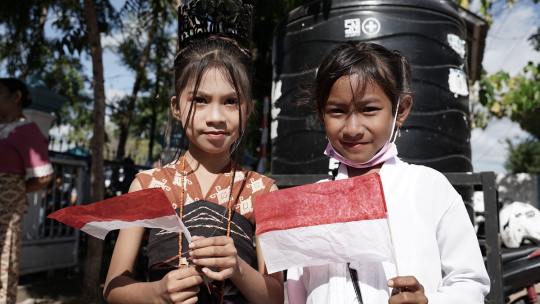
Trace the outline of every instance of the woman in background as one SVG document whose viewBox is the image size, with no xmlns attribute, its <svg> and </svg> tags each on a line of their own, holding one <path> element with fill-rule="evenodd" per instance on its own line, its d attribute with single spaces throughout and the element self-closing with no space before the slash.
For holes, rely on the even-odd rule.
<svg viewBox="0 0 540 304">
<path fill-rule="evenodd" d="M 27 198 L 26 194 L 37 191 L 45 187 L 52 179 L 53 168 L 49 162 L 48 153 L 48 141 L 43 135 L 36 124 L 26 119 L 23 115 L 23 109 L 32 103 L 31 97 L 25 84 L 21 80 L 10 78 L 0 78 L 0 244 L 1 248 L 0 257 L 0 304 L 15 304 L 17 292 L 19 255 L 21 247 L 23 213 Z"/>
</svg>

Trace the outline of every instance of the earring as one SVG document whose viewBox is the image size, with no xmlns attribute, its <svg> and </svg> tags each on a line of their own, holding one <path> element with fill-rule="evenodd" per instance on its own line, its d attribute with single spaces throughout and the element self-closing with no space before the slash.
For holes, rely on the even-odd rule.
<svg viewBox="0 0 540 304">
<path fill-rule="evenodd" d="M 328 139 L 327 135 L 325 135 L 325 139 Z"/>
<path fill-rule="evenodd" d="M 401 137 L 401 133 L 400 128 L 402 127 L 398 127 L 398 137 Z"/>
</svg>

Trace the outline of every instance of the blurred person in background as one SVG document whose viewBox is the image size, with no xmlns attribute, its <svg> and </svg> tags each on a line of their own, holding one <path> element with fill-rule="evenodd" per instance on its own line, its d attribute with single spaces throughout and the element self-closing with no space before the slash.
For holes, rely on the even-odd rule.
<svg viewBox="0 0 540 304">
<path fill-rule="evenodd" d="M 19 254 L 21 247 L 23 215 L 28 193 L 37 191 L 45 187 L 52 179 L 53 169 L 49 161 L 48 152 L 48 141 L 43 135 L 36 124 L 26 119 L 23 115 L 23 109 L 31 104 L 32 100 L 26 85 L 21 80 L 10 78 L 0 78 L 0 247 L 0 304 L 16 304 Z"/>
</svg>

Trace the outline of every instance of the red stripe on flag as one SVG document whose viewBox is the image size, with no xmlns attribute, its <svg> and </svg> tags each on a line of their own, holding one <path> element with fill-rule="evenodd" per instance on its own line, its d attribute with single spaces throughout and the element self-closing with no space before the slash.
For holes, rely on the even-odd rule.
<svg viewBox="0 0 540 304">
<path fill-rule="evenodd" d="M 381 179 L 378 173 L 331 182 L 325 182 L 281 190 L 258 196 L 255 205 L 255 217 L 257 222 L 256 235 L 271 231 L 338 223 L 366 220 L 385 219 L 387 211 Z"/>
<path fill-rule="evenodd" d="M 46 217 L 52 218 L 65 224 L 80 230 L 86 223 L 95 222 L 120 221 L 131 222 L 139 220 L 159 218 L 165 216 L 175 215 L 176 213 L 162 188 L 152 188 L 126 194 L 88 205 L 84 206 L 76 206 L 64 208 Z"/>
</svg>

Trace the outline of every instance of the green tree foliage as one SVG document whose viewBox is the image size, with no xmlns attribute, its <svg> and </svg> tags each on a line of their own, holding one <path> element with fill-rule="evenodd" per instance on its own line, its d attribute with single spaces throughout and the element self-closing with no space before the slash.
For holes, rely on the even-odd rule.
<svg viewBox="0 0 540 304">
<path fill-rule="evenodd" d="M 168 1 L 156 0 L 149 1 L 143 0 L 128 0 L 122 11 L 125 18 L 123 24 L 122 32 L 126 38 L 114 50 L 119 56 L 123 64 L 129 69 L 135 72 L 135 79 L 131 95 L 120 101 L 114 109 L 113 119 L 119 127 L 119 138 L 116 158 L 121 159 L 126 153 L 126 144 L 130 134 L 138 137 L 146 135 L 151 138 L 150 145 L 154 144 L 155 128 L 157 116 L 155 111 L 163 109 L 155 105 L 159 100 L 142 96 L 149 95 L 159 95 L 160 85 L 166 77 L 161 75 L 171 67 L 172 63 L 166 63 L 168 57 L 171 61 L 174 54 L 175 44 L 171 44 L 172 36 L 165 31 L 175 19 L 174 13 Z M 150 130 L 145 134 L 142 130 L 144 119 L 150 119 Z M 148 74 L 154 74 L 157 80 L 151 81 Z M 152 56 L 159 61 L 152 64 Z M 151 110 L 151 116 L 143 114 Z M 152 159 L 154 155 L 150 154 L 148 158 Z M 152 146 L 148 150 L 153 150 Z M 149 102 L 152 106 L 148 107 Z"/>
<path fill-rule="evenodd" d="M 505 165 L 506 169 L 511 173 L 525 172 L 538 173 L 540 161 L 538 157 L 540 150 L 540 145 L 538 141 L 540 137 L 540 64 L 535 65 L 530 61 L 520 73 L 512 77 L 506 72 L 500 71 L 492 75 L 488 75 L 484 72 L 481 79 L 478 83 L 478 98 L 471 98 L 471 124 L 472 128 L 478 127 L 485 128 L 493 118 L 509 117 L 513 121 L 519 123 L 522 129 L 530 133 L 534 137 L 514 147 L 508 140 L 509 148 L 509 155 Z M 481 0 L 480 13 L 491 26 L 493 16 L 507 9 L 511 9 L 519 0 L 505 0 L 504 4 L 494 11 L 493 6 L 499 0 Z M 540 51 L 540 27 L 536 34 L 531 35 L 528 40 L 536 51 Z M 452 0 L 466 9 L 469 5 L 469 0 Z M 476 89 L 471 83 L 471 90 Z M 476 107 L 478 103 L 484 107 Z M 533 0 L 537 4 L 540 0 Z"/>
<path fill-rule="evenodd" d="M 516 3 L 520 1 L 525 1 L 523 0 L 503 0 L 506 2 L 502 6 L 495 11 L 493 11 L 493 5 L 497 3 L 502 2 L 501 0 L 480 0 L 480 4 L 479 11 L 485 20 L 490 24 L 493 22 L 493 16 L 500 13 L 505 10 L 513 8 Z M 470 5 L 473 0 L 451 0 L 455 3 L 468 10 Z M 532 0 L 532 2 L 536 3 L 540 0 Z"/>
<path fill-rule="evenodd" d="M 43 69 L 41 76 L 49 88 L 53 91 L 68 98 L 68 102 L 57 110 L 55 113 L 56 118 L 54 122 L 55 126 L 68 125 L 72 126 L 72 130 L 76 131 L 81 134 L 87 130 L 91 130 L 93 126 L 91 115 L 92 107 L 92 99 L 85 88 L 85 84 L 91 82 L 84 73 L 84 69 L 79 58 L 67 55 L 61 55 L 50 63 L 46 64 Z"/>
<path fill-rule="evenodd" d="M 41 71 L 44 65 L 45 57 L 50 46 L 48 41 L 44 40 L 44 25 L 46 21 L 48 11 L 55 0 L 40 0 L 36 1 L 0 1 L 0 24 L 4 27 L 6 31 L 0 35 L 0 61 L 4 62 L 9 75 L 16 76 L 24 80 L 29 73 Z"/>
<path fill-rule="evenodd" d="M 85 88 L 91 81 L 86 75 L 80 60 L 82 55 L 86 55 L 89 51 L 83 3 L 79 0 L 39 0 L 37 1 L 0 1 L 0 23 L 6 30 L 4 34 L 0 35 L 0 61 L 4 63 L 8 74 L 24 80 L 29 76 L 37 76 L 45 81 L 48 87 L 56 93 L 69 97 L 69 102 L 56 111 L 55 125 L 69 124 L 79 134 L 84 134 L 93 128 L 91 116 L 93 100 Z M 108 0 L 96 0 L 95 4 L 99 30 L 103 34 L 109 34 L 120 26 L 119 15 Z M 52 28 L 60 32 L 59 38 L 46 38 L 44 24 L 52 15 Z"/>
<path fill-rule="evenodd" d="M 540 28 L 538 28 L 536 33 L 534 34 L 528 39 L 536 51 L 540 51 Z"/>
<path fill-rule="evenodd" d="M 523 172 L 535 174 L 540 174 L 540 140 L 533 138 L 531 138 L 517 145 L 513 145 L 508 139 L 507 141 L 509 148 L 509 155 L 505 163 L 505 167 L 508 172 L 512 174 L 521 173 Z"/>
<path fill-rule="evenodd" d="M 522 129 L 530 133 L 539 140 L 540 138 L 540 64 L 536 65 L 530 62 L 523 70 L 524 71 L 511 78 L 508 73 L 502 71 L 490 76 L 484 76 L 480 81 L 479 101 L 488 111 L 488 113 L 484 113 L 480 110 L 476 112 L 477 121 L 480 127 L 485 127 L 491 118 L 497 118 L 508 117 L 513 121 L 519 123 Z"/>
<path fill-rule="evenodd" d="M 484 70 L 481 80 L 478 83 L 478 99 L 471 98 L 471 128 L 480 127 L 484 129 L 493 118 L 497 118 L 508 117 L 515 122 L 519 123 L 523 129 L 529 132 L 537 138 L 540 138 L 540 91 L 540 74 L 538 73 L 540 66 L 530 62 L 523 68 L 522 72 L 512 77 L 506 72 L 500 71 L 492 75 L 487 75 Z M 505 0 L 505 4 L 496 10 L 498 11 L 493 11 L 493 4 L 500 1 L 481 0 L 480 12 L 485 19 L 491 24 L 493 16 L 501 12 L 506 9 L 511 9 L 519 0 Z M 540 28 L 537 33 L 528 38 L 535 50 L 540 51 Z M 469 5 L 469 0 L 452 0 L 466 9 Z M 484 106 L 484 109 L 475 106 L 479 103 Z M 533 0 L 532 3 L 538 3 L 539 0 Z"/>
</svg>

